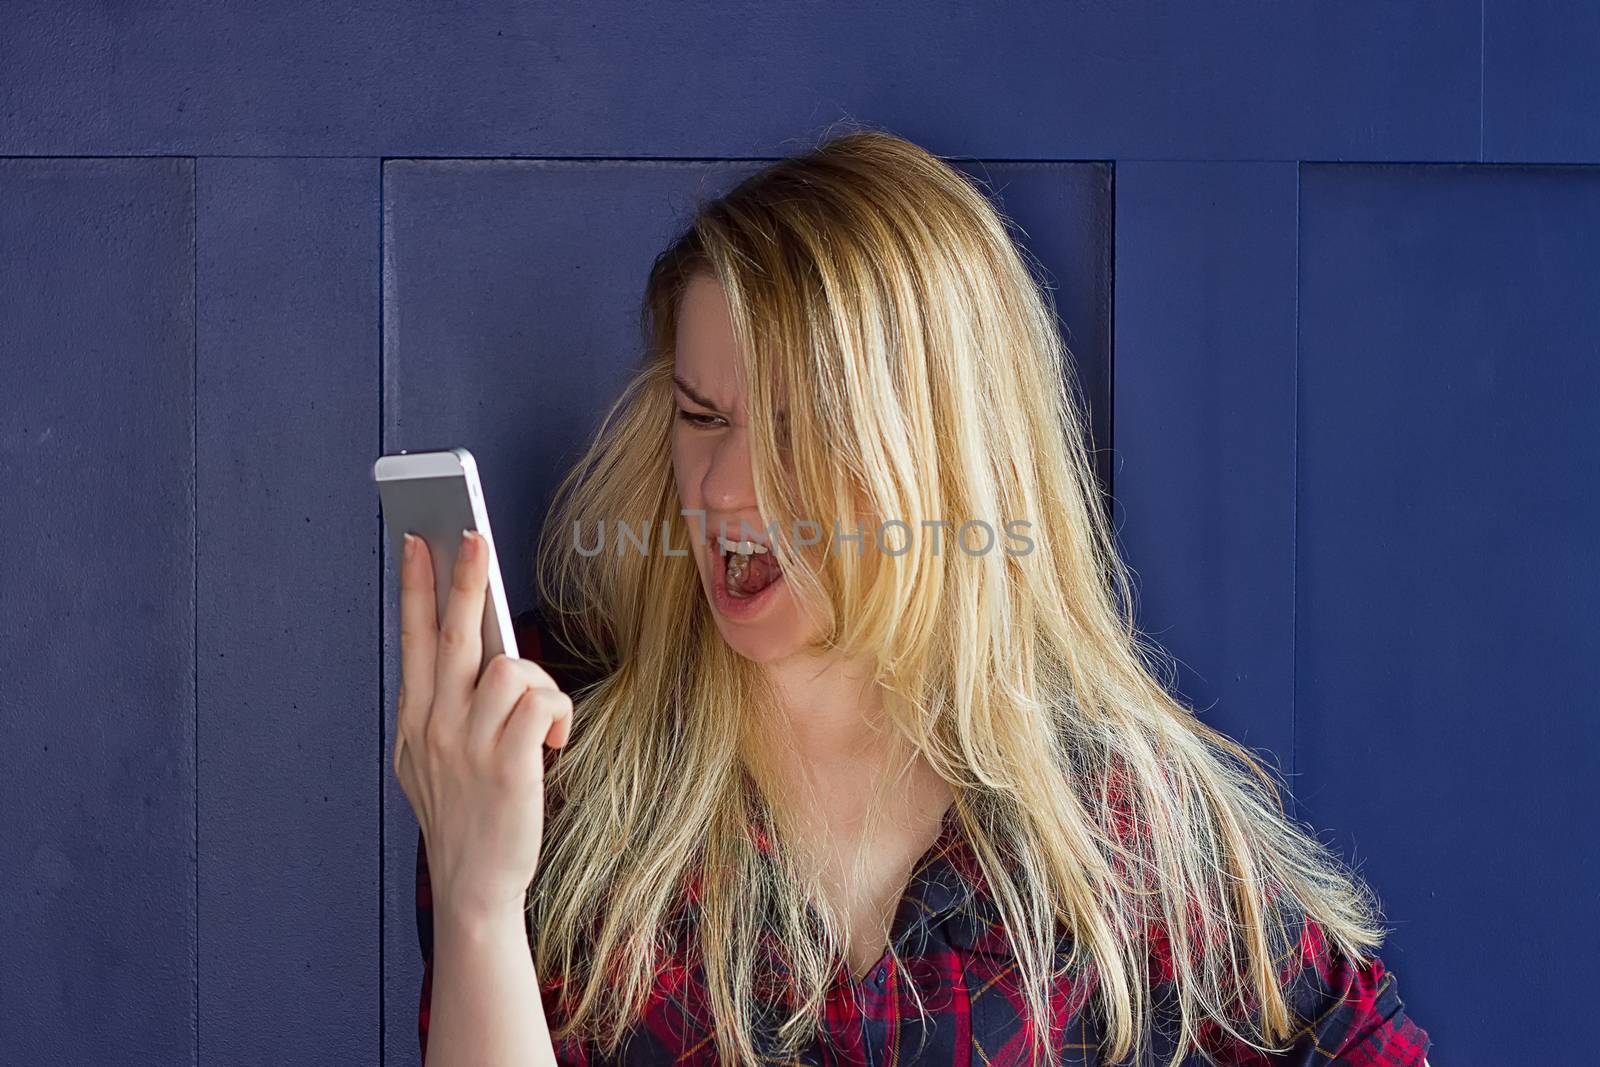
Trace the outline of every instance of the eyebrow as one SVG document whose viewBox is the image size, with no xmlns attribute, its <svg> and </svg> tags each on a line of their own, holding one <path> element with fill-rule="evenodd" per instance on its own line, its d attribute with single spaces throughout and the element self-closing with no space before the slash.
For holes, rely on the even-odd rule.
<svg viewBox="0 0 1600 1067">
<path fill-rule="evenodd" d="M 719 406 L 702 395 L 682 377 L 675 373 L 672 377 L 673 383 L 692 400 L 702 406 L 715 411 L 722 411 Z M 786 421 L 788 417 L 787 410 L 777 412 L 778 419 Z"/>
<path fill-rule="evenodd" d="M 672 379 L 675 385 L 692 400 L 704 407 L 714 410 L 721 410 L 716 404 L 699 393 L 694 387 L 678 374 L 673 374 Z"/>
</svg>

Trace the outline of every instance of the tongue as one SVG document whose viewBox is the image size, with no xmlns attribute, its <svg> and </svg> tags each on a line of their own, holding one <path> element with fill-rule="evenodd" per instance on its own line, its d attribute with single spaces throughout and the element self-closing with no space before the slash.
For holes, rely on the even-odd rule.
<svg viewBox="0 0 1600 1067">
<path fill-rule="evenodd" d="M 761 591 L 777 580 L 782 572 L 770 554 L 757 553 L 750 556 L 742 578 L 738 576 L 737 569 L 730 566 L 727 580 L 730 591 L 742 596 L 752 596 Z"/>
</svg>

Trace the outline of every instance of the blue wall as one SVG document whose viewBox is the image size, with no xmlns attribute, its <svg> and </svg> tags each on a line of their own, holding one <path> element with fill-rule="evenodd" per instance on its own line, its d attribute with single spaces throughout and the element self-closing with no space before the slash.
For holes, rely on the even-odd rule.
<svg viewBox="0 0 1600 1067">
<path fill-rule="evenodd" d="M 985 177 L 1054 279 L 1125 551 L 1140 577 L 1140 624 L 1181 661 L 1177 685 L 1208 719 L 1269 756 L 1294 786 L 1300 812 L 1372 880 L 1395 932 L 1383 954 L 1443 1064 L 1596 1063 L 1586 1025 L 1597 934 L 1600 747 L 1596 472 L 1600 463 L 1600 5 L 1574 0 L 1124 3 L 789 5 L 166 3 L 11 0 L 0 11 L 0 803 L 0 1059 L 29 1064 L 415 1063 L 419 963 L 411 912 L 416 823 L 386 764 L 396 665 L 395 584 L 369 468 L 378 452 L 468 443 L 483 465 L 516 610 L 530 603 L 527 549 L 556 478 L 637 355 L 636 305 L 648 261 L 696 199 L 852 116 L 907 136 Z"/>
</svg>

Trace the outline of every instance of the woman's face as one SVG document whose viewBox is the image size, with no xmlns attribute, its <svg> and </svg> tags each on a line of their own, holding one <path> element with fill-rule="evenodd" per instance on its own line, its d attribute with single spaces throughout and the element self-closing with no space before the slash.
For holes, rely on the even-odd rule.
<svg viewBox="0 0 1600 1067">
<path fill-rule="evenodd" d="M 731 568 L 719 542 L 719 532 L 732 542 L 753 541 L 764 546 L 773 538 L 764 518 L 758 513 L 751 470 L 743 368 L 721 284 L 704 273 L 695 275 L 681 299 L 676 338 L 672 457 L 679 497 L 703 589 L 723 637 L 735 651 L 756 663 L 777 661 L 801 649 L 811 635 L 811 623 L 781 574 L 758 592 L 740 597 L 741 585 L 760 585 L 776 568 L 773 556 L 755 553 Z"/>
</svg>

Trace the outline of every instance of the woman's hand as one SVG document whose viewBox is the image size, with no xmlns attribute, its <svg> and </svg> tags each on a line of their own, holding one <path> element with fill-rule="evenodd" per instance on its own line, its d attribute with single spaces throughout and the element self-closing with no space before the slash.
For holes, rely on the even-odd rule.
<svg viewBox="0 0 1600 1067">
<path fill-rule="evenodd" d="M 437 622 L 435 583 L 430 553 L 424 539 L 407 534 L 407 557 L 401 565 L 401 628 L 402 671 L 392 763 L 396 775 L 416 815 L 424 837 L 436 912 L 477 921 L 523 912 L 526 891 L 537 870 L 544 818 L 544 744 L 561 748 L 570 736 L 572 701 L 535 662 L 498 654 L 480 671 L 488 557 L 486 545 L 475 532 L 463 538 L 442 623 Z"/>
</svg>

